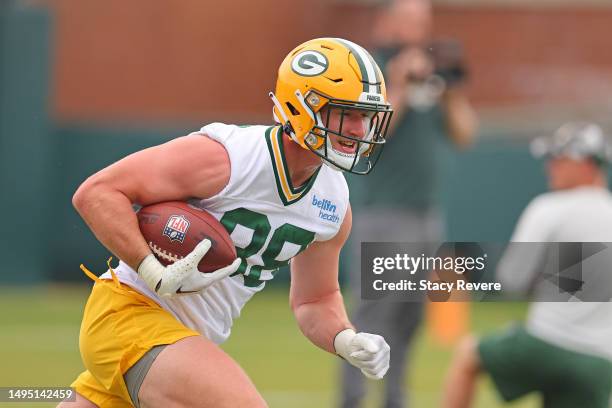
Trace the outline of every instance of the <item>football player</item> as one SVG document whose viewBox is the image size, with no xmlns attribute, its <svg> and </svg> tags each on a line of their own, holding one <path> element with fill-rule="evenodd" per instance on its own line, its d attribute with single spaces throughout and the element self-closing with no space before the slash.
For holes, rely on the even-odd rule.
<svg viewBox="0 0 612 408">
<path fill-rule="evenodd" d="M 59 407 L 263 407 L 267 405 L 241 367 L 217 346 L 229 337 L 232 323 L 248 300 L 273 278 L 278 268 L 291 262 L 290 303 L 301 331 L 317 346 L 348 361 L 372 379 L 382 379 L 389 367 L 390 348 L 380 335 L 355 332 L 345 312 L 338 282 L 338 257 L 351 228 L 351 211 L 343 172 L 366 174 L 372 170 L 381 152 L 392 111 L 387 100 L 383 76 L 367 50 L 344 39 L 322 38 L 301 44 L 287 55 L 279 69 L 275 94 L 270 92 L 276 126 L 240 126 L 212 123 L 194 133 L 131 155 L 90 176 L 79 188 L 73 198 L 74 206 L 102 244 L 121 259 L 118 267 L 97 278 L 85 309 L 80 334 L 80 350 L 86 370 L 72 384 L 78 394 L 77 402 L 63 402 Z M 170 200 L 184 200 L 211 213 L 225 226 L 237 249 L 238 257 L 230 266 L 204 275 L 196 267 L 211 245 L 203 240 L 190 255 L 165 268 L 155 257 L 140 232 L 132 204 L 146 205 Z M 179 288 L 195 294 L 176 294 Z"/>
</svg>

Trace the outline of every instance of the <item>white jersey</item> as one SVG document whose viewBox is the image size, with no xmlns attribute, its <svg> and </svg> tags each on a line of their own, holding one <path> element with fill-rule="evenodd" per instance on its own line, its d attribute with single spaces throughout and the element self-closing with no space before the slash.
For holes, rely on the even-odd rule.
<svg viewBox="0 0 612 408">
<path fill-rule="evenodd" d="M 197 133 L 221 143 L 227 151 L 231 166 L 231 175 L 228 183 L 220 193 L 208 199 L 191 199 L 189 203 L 207 211 L 222 223 L 230 235 L 236 247 L 238 256 L 243 260 L 237 275 L 222 280 L 209 287 L 202 293 L 180 296 L 170 299 L 162 299 L 152 292 L 128 265 L 121 262 L 115 271 L 120 281 L 134 288 L 155 301 L 188 327 L 194 329 L 217 344 L 227 340 L 234 319 L 238 317 L 243 306 L 257 292 L 263 289 L 266 281 L 271 280 L 279 267 L 287 265 L 289 260 L 305 249 L 314 241 L 325 241 L 334 237 L 339 230 L 349 205 L 347 184 L 342 173 L 323 165 L 309 181 L 297 188 L 292 185 L 284 155 L 281 127 L 252 126 L 244 127 L 215 123 L 204 127 Z M 111 278 L 109 271 L 101 278 Z"/>
<path fill-rule="evenodd" d="M 573 189 L 547 193 L 537 197 L 530 203 L 521 216 L 512 238 L 512 242 L 612 242 L 612 196 L 607 189 L 594 187 L 582 187 Z M 570 302 L 566 303 L 534 302 L 529 309 L 526 328 L 532 334 L 556 345 L 579 352 L 594 354 L 612 359 L 612 302 Z M 599 281 L 600 285 L 608 283 Z"/>
</svg>

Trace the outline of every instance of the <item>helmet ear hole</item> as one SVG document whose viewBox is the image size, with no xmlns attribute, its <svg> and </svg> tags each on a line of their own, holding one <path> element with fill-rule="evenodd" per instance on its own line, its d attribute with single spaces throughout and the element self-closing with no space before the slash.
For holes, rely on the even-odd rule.
<svg viewBox="0 0 612 408">
<path fill-rule="evenodd" d="M 286 105 L 289 110 L 290 111 L 292 115 L 296 116 L 300 115 L 300 113 L 290 102 L 286 102 Z"/>
</svg>

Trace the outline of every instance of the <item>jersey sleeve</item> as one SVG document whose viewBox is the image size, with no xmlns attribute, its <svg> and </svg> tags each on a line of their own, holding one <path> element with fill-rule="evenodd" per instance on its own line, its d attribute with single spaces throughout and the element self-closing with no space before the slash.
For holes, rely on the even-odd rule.
<svg viewBox="0 0 612 408">
<path fill-rule="evenodd" d="M 222 198 L 232 200 L 255 199 L 258 192 L 265 190 L 266 178 L 262 176 L 266 169 L 264 164 L 266 160 L 267 152 L 264 136 L 267 126 L 240 126 L 221 123 L 212 123 L 203 127 L 198 131 L 193 133 L 203 137 L 207 137 L 221 144 L 226 150 L 230 163 L 230 178 L 225 188 L 216 195 L 204 201 L 207 205 L 214 206 L 219 204 L 218 199 Z"/>
<path fill-rule="evenodd" d="M 558 215 L 559 209 L 554 200 L 554 195 L 545 194 L 536 198 L 528 205 L 519 218 L 518 222 L 509 244 L 497 268 L 496 275 L 498 280 L 506 292 L 525 294 L 530 292 L 536 280 L 543 271 L 549 247 L 548 241 L 552 238 Z"/>
<path fill-rule="evenodd" d="M 551 195 L 546 194 L 537 197 L 530 202 L 519 218 L 517 225 L 512 235 L 511 242 L 546 242 L 551 237 L 556 224 L 556 220 L 558 216 L 558 209 Z"/>
<path fill-rule="evenodd" d="M 234 126 L 216 122 L 208 124 L 202 127 L 199 131 L 193 132 L 193 134 L 198 134 L 206 136 L 224 145 L 229 139 L 231 137 Z"/>
</svg>

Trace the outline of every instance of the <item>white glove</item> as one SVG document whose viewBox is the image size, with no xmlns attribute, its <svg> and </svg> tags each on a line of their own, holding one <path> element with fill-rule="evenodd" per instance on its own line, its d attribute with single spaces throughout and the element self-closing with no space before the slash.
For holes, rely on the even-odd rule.
<svg viewBox="0 0 612 408">
<path fill-rule="evenodd" d="M 354 366 L 360 369 L 363 374 L 368 378 L 378 380 L 382 379 L 389 369 L 390 353 L 390 348 L 383 337 L 378 335 L 363 332 L 357 333 L 351 329 L 345 329 L 337 334 L 334 340 L 334 347 L 337 354 Z"/>
<path fill-rule="evenodd" d="M 236 272 L 241 262 L 241 258 L 236 258 L 231 264 L 225 267 L 209 273 L 203 273 L 198 270 L 198 265 L 200 261 L 206 254 L 211 246 L 211 241 L 206 238 L 195 247 L 193 251 L 183 258 L 168 266 L 163 266 L 152 253 L 144 258 L 138 268 L 138 273 L 150 289 L 162 297 L 167 298 L 180 294 L 185 294 L 199 292 L 216 282 Z"/>
</svg>

